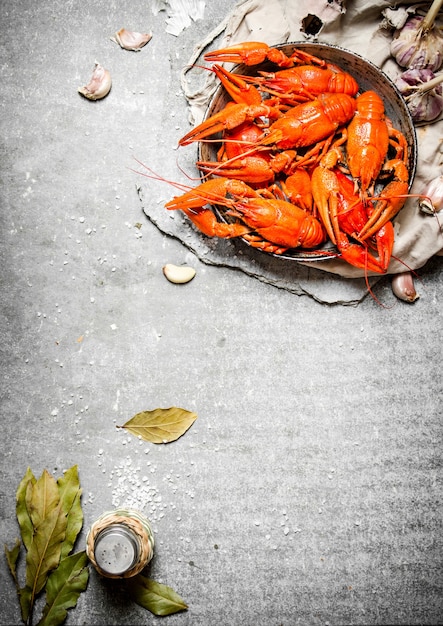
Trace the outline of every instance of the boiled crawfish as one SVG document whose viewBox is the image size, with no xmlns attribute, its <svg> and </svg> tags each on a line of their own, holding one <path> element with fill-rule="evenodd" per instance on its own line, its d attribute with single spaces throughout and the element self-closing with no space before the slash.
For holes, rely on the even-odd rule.
<svg viewBox="0 0 443 626">
<path fill-rule="evenodd" d="M 313 248 L 320 246 L 328 236 L 345 261 L 368 272 L 383 273 L 387 271 L 394 242 L 394 233 L 391 221 L 403 205 L 408 189 L 408 149 L 406 140 L 385 115 L 383 100 L 371 90 L 358 95 L 358 85 L 353 77 L 321 59 L 296 49 L 289 57 L 280 50 L 261 43 L 250 42 L 206 54 L 205 59 L 218 64 L 212 68 L 233 100 L 223 109 L 186 134 L 178 143 L 183 146 L 221 134 L 221 146 L 217 153 L 217 161 L 199 160 L 197 165 L 204 175 L 215 177 L 167 203 L 167 209 L 181 209 L 198 228 L 207 235 L 227 238 L 240 236 L 257 248 L 277 254 L 296 247 Z M 217 63 L 227 62 L 255 65 L 267 60 L 282 69 L 250 77 L 233 75 Z M 217 205 L 221 212 L 236 219 L 234 223 L 218 222 L 211 205 Z"/>
<path fill-rule="evenodd" d="M 288 249 L 300 247 L 315 248 L 325 242 L 325 231 L 320 221 L 299 206 L 276 197 L 270 189 L 254 190 L 242 181 L 225 178 L 216 178 L 205 182 L 168 202 L 165 206 L 170 210 L 182 210 L 195 225 L 206 235 L 224 238 L 243 237 L 254 247 L 280 255 Z M 218 221 L 212 209 L 207 207 L 208 204 L 224 208 L 225 214 L 239 219 L 240 222 L 230 223 Z"/>
<path fill-rule="evenodd" d="M 330 152 L 315 170 L 312 175 L 312 188 L 315 204 L 330 239 L 337 247 L 343 259 L 354 266 L 363 269 L 367 272 L 386 273 L 392 253 L 394 241 L 394 230 L 390 220 L 378 227 L 372 236 L 362 234 L 370 216 L 374 210 L 371 203 L 364 204 L 359 195 L 355 194 L 353 182 L 345 174 L 335 167 L 335 160 Z M 378 257 L 373 253 L 377 251 Z"/>
<path fill-rule="evenodd" d="M 316 99 L 295 106 L 283 113 L 275 106 L 271 106 L 264 103 L 257 105 L 235 104 L 222 110 L 203 122 L 180 139 L 179 145 L 184 146 L 196 141 L 201 141 L 207 137 L 222 131 L 234 129 L 244 122 L 253 122 L 259 118 L 275 119 L 255 145 L 271 145 L 277 149 L 285 149 L 305 147 L 311 146 L 334 135 L 338 128 L 346 124 L 352 119 L 355 109 L 355 100 L 347 94 L 320 94 Z"/>
</svg>

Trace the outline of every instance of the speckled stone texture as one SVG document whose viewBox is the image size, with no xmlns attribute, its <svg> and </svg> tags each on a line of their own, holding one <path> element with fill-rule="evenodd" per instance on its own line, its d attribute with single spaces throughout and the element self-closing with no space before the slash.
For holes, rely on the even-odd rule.
<svg viewBox="0 0 443 626">
<path fill-rule="evenodd" d="M 2 3 L 1 126 L 1 225 L 2 439 L 0 511 L 2 541 L 11 547 L 19 533 L 15 515 L 15 491 L 28 466 L 39 476 L 45 467 L 57 477 L 76 463 L 83 491 L 84 526 L 76 548 L 84 549 L 87 528 L 100 514 L 117 506 L 135 506 L 151 519 L 157 544 L 147 575 L 174 588 L 190 606 L 186 612 L 160 620 L 167 626 L 245 626 L 437 624 L 442 622 L 442 431 L 441 414 L 442 300 L 441 259 L 435 257 L 419 273 L 416 285 L 421 297 L 413 306 L 395 300 L 387 277 L 377 282 L 372 298 L 361 286 L 352 293 L 334 292 L 334 279 L 320 271 L 296 270 L 300 290 L 276 286 L 224 264 L 216 267 L 151 222 L 143 211 L 146 201 L 160 208 L 171 192 L 166 184 L 141 182 L 134 156 L 170 180 L 178 174 L 177 139 L 189 128 L 178 76 L 197 41 L 219 23 L 235 2 L 207 3 L 204 18 L 177 37 L 165 33 L 165 14 L 152 15 L 150 3 L 92 0 L 87 3 L 8 1 Z M 67 626 L 133 626 L 159 623 L 159 619 L 131 602 L 119 582 L 103 580 L 91 567 L 89 586 L 67 618 Z M 142 442 L 118 427 L 141 410 L 178 406 L 197 412 L 199 418 L 182 438 L 166 446 Z M 96 59 L 111 71 L 114 85 L 107 99 L 94 103 L 83 100 L 76 90 L 88 80 Z M 3 557 L 1 563 L 0 626 L 21 624 L 14 584 Z M 122 27 L 154 33 L 151 42 L 139 53 L 123 51 L 109 39 Z M 169 284 L 161 270 L 166 263 L 188 263 L 198 271 L 187 285 Z M 143 184 L 143 203 L 136 189 Z M 18 572 L 23 581 L 23 559 Z"/>
</svg>

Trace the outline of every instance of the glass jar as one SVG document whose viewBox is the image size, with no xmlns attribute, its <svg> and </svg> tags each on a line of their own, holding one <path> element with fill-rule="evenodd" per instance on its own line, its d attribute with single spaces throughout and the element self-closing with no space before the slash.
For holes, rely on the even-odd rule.
<svg viewBox="0 0 443 626">
<path fill-rule="evenodd" d="M 154 539 L 149 520 L 138 511 L 131 509 L 119 509 L 103 513 L 92 525 L 88 532 L 86 540 L 86 553 L 97 571 L 102 575 L 109 578 L 128 578 L 140 573 L 153 557 L 154 545 Z"/>
</svg>

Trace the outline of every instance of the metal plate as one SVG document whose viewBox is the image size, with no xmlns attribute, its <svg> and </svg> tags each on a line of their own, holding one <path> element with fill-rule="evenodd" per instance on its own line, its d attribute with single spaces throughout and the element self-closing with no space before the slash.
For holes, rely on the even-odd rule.
<svg viewBox="0 0 443 626">
<path fill-rule="evenodd" d="M 375 91 L 384 101 L 386 114 L 396 128 L 404 134 L 409 148 L 409 189 L 411 188 L 415 175 L 417 163 L 417 142 L 414 124 L 407 106 L 402 96 L 392 81 L 383 71 L 370 61 L 355 53 L 335 45 L 317 43 L 296 42 L 274 46 L 290 56 L 296 48 L 336 65 L 353 76 L 357 81 L 360 87 L 360 92 L 371 90 Z M 331 242 L 327 242 L 323 247 L 312 250 L 297 249 L 289 250 L 281 255 L 272 255 L 277 257 L 297 261 L 312 261 L 329 260 L 340 255 Z M 205 117 L 207 119 L 224 108 L 231 98 L 221 84 L 209 104 Z M 279 68 L 274 64 L 269 62 L 265 62 L 256 66 L 236 65 L 231 71 L 236 74 L 254 76 L 260 71 L 274 71 Z M 218 148 L 221 144 L 200 142 L 198 149 L 198 159 L 204 161 L 215 161 Z M 215 205 L 215 210 L 220 219 L 227 221 Z M 247 240 L 241 239 L 246 245 L 251 246 Z M 267 255 L 271 253 L 262 252 Z"/>
</svg>

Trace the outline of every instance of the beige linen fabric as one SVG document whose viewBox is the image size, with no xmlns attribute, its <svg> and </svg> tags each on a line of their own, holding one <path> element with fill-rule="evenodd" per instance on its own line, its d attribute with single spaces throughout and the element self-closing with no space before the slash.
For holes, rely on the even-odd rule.
<svg viewBox="0 0 443 626">
<path fill-rule="evenodd" d="M 182 86 L 189 104 L 190 122 L 197 125 L 202 119 L 217 85 L 213 73 L 206 73 L 204 84 L 194 87 L 195 78 L 193 64 L 200 62 L 204 51 L 246 41 L 262 41 L 272 45 L 289 42 L 304 41 L 316 41 L 335 44 L 361 55 L 379 66 L 392 80 L 403 71 L 389 54 L 393 30 L 389 25 L 389 12 L 393 10 L 391 2 L 360 0 L 342 2 L 322 0 L 299 1 L 291 0 L 244 0 L 239 2 L 225 20 L 199 43 L 182 75 Z M 437 216 L 420 213 L 417 198 L 409 198 L 394 222 L 396 237 L 392 260 L 388 269 L 389 275 L 403 272 L 407 267 L 415 270 L 423 266 L 432 256 L 443 252 L 442 213 L 439 221 Z M 435 123 L 417 128 L 418 152 L 417 170 L 411 194 L 421 194 L 428 183 L 443 173 L 443 122 L 441 118 Z M 310 266 L 350 278 L 362 277 L 364 272 L 338 259 L 319 263 L 311 262 Z M 309 14 L 318 16 L 323 24 L 316 35 L 306 35 L 303 29 L 304 20 Z M 401 7 L 409 7 L 406 2 Z"/>
</svg>

